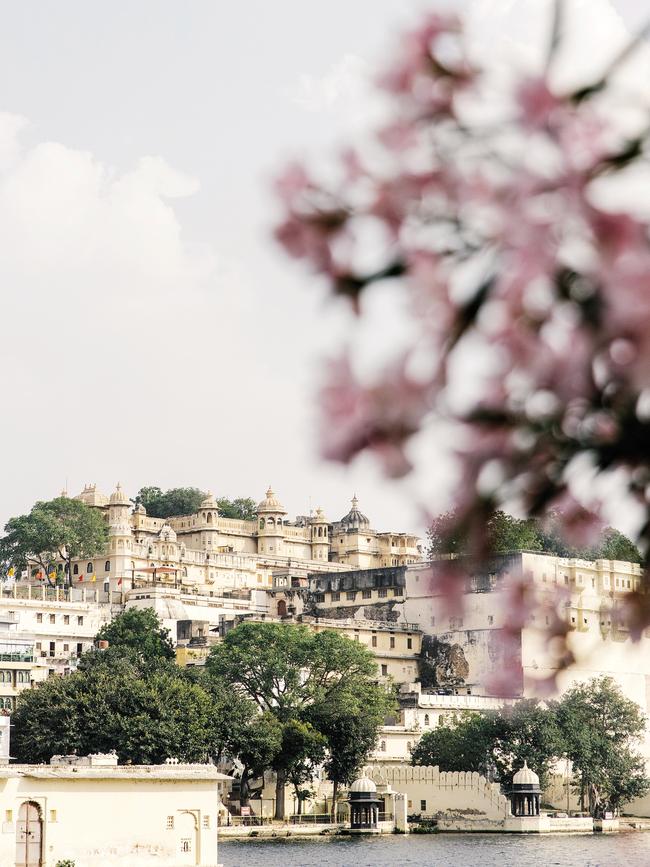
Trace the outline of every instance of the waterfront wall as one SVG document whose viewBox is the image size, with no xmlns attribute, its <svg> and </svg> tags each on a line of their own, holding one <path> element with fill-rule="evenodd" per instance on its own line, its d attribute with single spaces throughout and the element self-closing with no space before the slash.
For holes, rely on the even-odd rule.
<svg viewBox="0 0 650 867">
<path fill-rule="evenodd" d="M 442 772 L 436 767 L 382 764 L 365 767 L 365 773 L 374 780 L 377 785 L 388 784 L 394 791 L 406 793 L 408 812 L 432 816 L 443 813 L 453 814 L 456 818 L 465 817 L 480 820 L 502 820 L 511 813 L 508 799 L 501 794 L 499 786 L 488 782 L 486 778 L 475 772 Z"/>
</svg>

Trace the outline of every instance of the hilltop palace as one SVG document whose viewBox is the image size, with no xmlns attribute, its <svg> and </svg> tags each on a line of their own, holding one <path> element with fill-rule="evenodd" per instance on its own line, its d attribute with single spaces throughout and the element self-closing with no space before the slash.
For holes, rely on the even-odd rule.
<svg viewBox="0 0 650 867">
<path fill-rule="evenodd" d="M 119 485 L 109 497 L 99 492 L 95 485 L 85 487 L 76 499 L 102 511 L 108 526 L 108 548 L 101 556 L 73 563 L 72 585 L 90 580 L 101 581 L 104 590 L 120 590 L 150 584 L 192 588 L 196 592 L 215 595 L 216 591 L 272 587 L 274 571 L 291 568 L 306 575 L 312 572 L 407 565 L 422 560 L 420 540 L 412 534 L 380 532 L 370 528 L 370 520 L 359 511 L 356 496 L 349 512 L 337 522 L 329 522 L 320 508 L 313 514 L 287 521 L 287 512 L 270 487 L 257 507 L 257 520 L 239 520 L 220 516 L 216 501 L 208 494 L 195 514 L 164 519 L 148 516 L 143 505 L 134 506 Z"/>
</svg>

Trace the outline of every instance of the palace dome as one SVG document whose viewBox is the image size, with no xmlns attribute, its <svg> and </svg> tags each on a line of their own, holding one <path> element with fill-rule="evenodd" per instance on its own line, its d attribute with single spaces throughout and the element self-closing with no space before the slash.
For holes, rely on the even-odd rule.
<svg viewBox="0 0 650 867">
<path fill-rule="evenodd" d="M 110 505 L 130 505 L 130 501 L 123 491 L 119 482 L 118 481 L 115 491 L 110 495 L 109 502 Z"/>
<path fill-rule="evenodd" d="M 366 776 L 362 776 L 351 784 L 349 791 L 351 793 L 376 793 L 377 789 L 376 785 L 373 780 Z"/>
<path fill-rule="evenodd" d="M 327 523 L 327 519 L 325 516 L 323 509 L 319 506 L 316 510 L 312 523 L 319 524 Z"/>
<path fill-rule="evenodd" d="M 513 777 L 513 785 L 528 785 L 539 786 L 539 776 L 527 766 L 527 762 L 525 761 L 523 766 Z"/>
<path fill-rule="evenodd" d="M 265 499 L 258 504 L 257 509 L 258 514 L 261 513 L 278 513 L 287 514 L 286 510 L 277 497 L 270 486 L 267 490 Z"/>
<path fill-rule="evenodd" d="M 209 509 L 213 510 L 218 509 L 218 505 L 211 492 L 207 492 L 206 496 L 201 503 L 199 509 Z"/>
<path fill-rule="evenodd" d="M 340 520 L 340 524 L 347 528 L 360 529 L 367 529 L 370 525 L 370 521 L 358 508 L 358 500 L 356 494 L 352 499 L 352 509 Z"/>
</svg>

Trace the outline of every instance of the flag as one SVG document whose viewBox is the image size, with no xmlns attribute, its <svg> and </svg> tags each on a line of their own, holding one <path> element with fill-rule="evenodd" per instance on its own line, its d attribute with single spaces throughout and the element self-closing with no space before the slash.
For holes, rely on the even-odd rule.
<svg viewBox="0 0 650 867">
<path fill-rule="evenodd" d="M 13 566 L 8 568 L 8 577 L 11 578 L 15 575 L 15 570 Z"/>
<path fill-rule="evenodd" d="M 39 580 L 43 580 L 44 578 L 43 572 L 39 571 L 36 574 L 36 578 Z"/>
<path fill-rule="evenodd" d="M 92 582 L 96 582 L 97 578 L 96 574 L 93 573 L 91 579 Z"/>
<path fill-rule="evenodd" d="M 122 584 L 122 578 L 119 578 L 117 582 L 118 586 Z"/>
<path fill-rule="evenodd" d="M 56 578 L 56 572 L 57 571 L 53 570 L 52 571 L 48 573 L 48 577 L 52 580 L 55 580 Z"/>
<path fill-rule="evenodd" d="M 83 574 L 82 573 L 79 577 L 79 582 L 83 582 L 84 578 Z"/>
</svg>

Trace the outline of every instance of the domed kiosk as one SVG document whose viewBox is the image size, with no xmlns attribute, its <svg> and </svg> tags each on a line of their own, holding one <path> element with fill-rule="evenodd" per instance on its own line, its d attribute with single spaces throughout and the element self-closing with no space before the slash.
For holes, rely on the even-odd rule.
<svg viewBox="0 0 650 867">
<path fill-rule="evenodd" d="M 538 775 L 527 766 L 528 762 L 524 761 L 524 765 L 513 777 L 512 786 L 508 793 L 511 804 L 512 815 L 516 817 L 540 816 L 540 801 L 541 791 Z"/>
<path fill-rule="evenodd" d="M 352 783 L 349 789 L 350 821 L 351 825 L 350 829 L 352 833 L 379 833 L 379 809 L 382 802 L 377 795 L 377 787 L 374 781 L 367 776 L 363 776 Z"/>
</svg>

